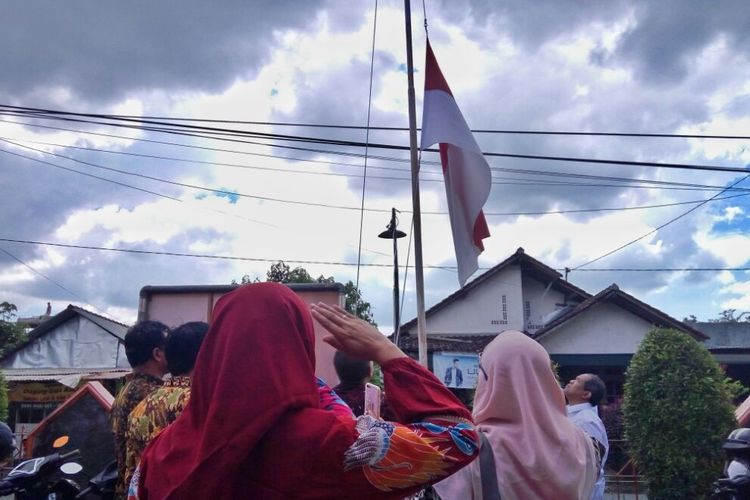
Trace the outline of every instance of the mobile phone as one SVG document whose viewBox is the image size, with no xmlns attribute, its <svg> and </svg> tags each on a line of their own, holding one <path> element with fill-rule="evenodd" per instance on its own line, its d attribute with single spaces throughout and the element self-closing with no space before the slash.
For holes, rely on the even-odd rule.
<svg viewBox="0 0 750 500">
<path fill-rule="evenodd" d="M 380 418 L 381 393 L 381 389 L 377 386 L 368 382 L 365 386 L 365 391 L 364 414 L 376 418 Z"/>
</svg>

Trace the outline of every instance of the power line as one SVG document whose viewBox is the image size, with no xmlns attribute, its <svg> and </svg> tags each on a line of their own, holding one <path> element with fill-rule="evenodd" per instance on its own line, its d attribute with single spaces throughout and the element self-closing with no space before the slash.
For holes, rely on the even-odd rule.
<svg viewBox="0 0 750 500">
<path fill-rule="evenodd" d="M 207 254 L 200 254 L 179 252 L 144 250 L 86 245 L 78 245 L 39 241 L 5 238 L 0 238 L 0 241 L 5 242 L 36 245 L 49 246 L 62 248 L 92 250 L 147 255 L 155 255 L 179 257 L 202 258 L 220 260 L 240 261 L 263 262 L 274 262 L 283 261 L 288 263 L 301 264 L 321 265 L 344 266 L 357 266 L 357 263 L 349 262 L 287 259 L 273 259 L 250 257 Z M 361 266 L 366 267 L 373 267 L 392 268 L 392 264 L 362 263 Z M 425 268 L 451 270 L 456 270 L 456 266 L 424 266 Z"/>
<path fill-rule="evenodd" d="M 370 128 L 372 96 L 375 54 L 377 26 L 378 0 L 375 0 L 372 40 L 371 57 L 367 111 L 367 118 L 366 116 L 367 128 L 365 134 L 365 147 L 363 167 L 362 186 L 358 246 L 355 288 L 359 289 L 360 270 L 362 243 L 364 220 L 366 192 L 367 172 L 368 161 Z"/>
<path fill-rule="evenodd" d="M 34 273 L 43 278 L 82 302 L 91 306 L 102 313 L 108 315 L 106 312 L 63 285 L 25 262 L 13 254 L 1 247 L 0 248 L 0 252 L 2 252 Z"/>
<path fill-rule="evenodd" d="M 598 261 L 615 253 L 639 241 L 684 217 L 706 204 L 712 201 L 725 191 L 722 191 L 677 216 L 664 223 L 652 230 L 616 248 L 578 266 L 571 269 L 572 270 L 577 270 L 583 267 Z M 729 188 L 733 187 L 747 179 L 750 175 L 747 175 L 730 185 Z"/>
<path fill-rule="evenodd" d="M 578 269 L 578 271 L 593 272 L 689 272 L 703 272 L 746 271 L 750 271 L 750 267 L 704 267 L 700 268 L 592 268 Z"/>
<path fill-rule="evenodd" d="M 125 183 L 120 182 L 115 180 L 89 173 L 80 171 L 40 159 L 7 150 L 0 148 L 0 152 L 50 166 L 72 173 L 92 178 L 142 192 L 181 203 L 186 203 L 182 199 L 154 191 Z M 262 221 L 250 218 L 237 214 L 232 214 L 219 210 L 206 207 L 200 207 L 210 211 L 246 220 L 254 223 L 272 227 L 277 227 L 275 225 Z M 14 143 L 6 140 L 5 142 Z"/>
<path fill-rule="evenodd" d="M 523 178 L 512 178 L 493 176 L 492 184 L 499 185 L 570 187 L 597 187 L 620 188 L 627 187 L 641 189 L 656 189 L 656 186 L 665 186 L 658 189 L 671 190 L 723 190 L 726 186 L 721 186 L 682 182 L 592 175 L 553 171 L 492 167 L 492 171 L 524 175 L 601 180 L 629 183 L 624 185 L 620 184 L 605 184 L 579 183 L 556 181 L 539 181 Z M 204 161 L 185 158 L 110 150 L 98 148 L 77 146 L 41 141 L 22 139 L 11 139 L 0 136 L 0 140 L 15 140 L 19 142 L 38 144 L 62 148 L 168 161 L 176 161 L 188 163 L 274 172 L 338 177 L 360 178 L 360 175 L 335 172 L 326 172 L 266 167 L 236 163 Z M 409 177 L 387 176 L 369 176 L 373 179 L 393 181 L 408 182 Z M 436 171 L 426 171 L 426 173 L 441 176 L 437 178 L 422 178 L 421 181 L 436 182 L 444 182 L 440 173 Z M 372 169 L 381 169 L 409 173 L 408 169 L 403 168 L 372 166 L 368 165 Z M 362 169 L 361 165 L 330 162 L 338 165 Z M 277 155 L 263 155 L 275 158 Z M 304 162 L 313 160 L 297 159 Z"/>
<path fill-rule="evenodd" d="M 581 163 L 616 165 L 658 168 L 696 170 L 745 173 L 750 172 L 747 168 L 675 163 L 666 163 L 608 159 L 596 159 L 590 158 L 524 154 L 491 152 L 483 152 L 484 156 L 520 159 L 527 159 Z M 200 129 L 204 132 L 208 130 L 215 134 L 228 134 L 286 141 L 306 142 L 327 145 L 365 148 L 363 147 L 391 150 L 408 151 L 408 146 L 376 143 L 365 143 L 354 141 L 338 140 L 313 137 L 299 136 L 219 129 L 212 129 L 189 126 L 184 126 Z M 353 155 L 345 152 L 304 148 L 286 145 L 262 143 L 225 137 L 209 136 L 170 129 L 150 127 L 140 127 L 129 125 L 81 120 L 66 118 L 32 115 L 37 118 L 56 119 L 127 128 L 132 128 L 172 134 L 231 142 L 271 146 L 279 148 L 317 152 L 324 154 Z M 428 152 L 437 153 L 438 149 L 427 149 Z M 373 156 L 373 158 L 381 159 L 381 157 Z M 354 156 L 362 157 L 361 153 Z"/>
<path fill-rule="evenodd" d="M 62 248 L 87 250 L 104 251 L 133 254 L 195 258 L 201 258 L 219 260 L 262 262 L 277 262 L 281 260 L 285 262 L 297 264 L 343 266 L 352 267 L 358 265 L 354 262 L 307 260 L 285 259 L 270 259 L 253 257 L 187 253 L 166 251 L 144 250 L 86 245 L 62 244 L 62 243 L 6 238 L 0 238 L 0 242 L 47 246 Z M 595 268 L 579 269 L 579 271 L 594 272 L 701 272 L 750 271 L 750 267 L 703 267 L 691 268 L 684 267 L 680 268 Z M 455 271 L 457 266 L 446 266 L 426 265 L 425 268 Z M 392 264 L 362 263 L 361 265 L 365 267 L 392 268 Z M 492 267 L 480 267 L 479 270 L 488 270 Z M 558 271 L 564 271 L 564 268 L 554 268 Z M 404 267 L 414 267 L 408 265 Z"/>
<path fill-rule="evenodd" d="M 234 124 L 241 125 L 256 125 L 282 127 L 332 129 L 353 130 L 395 131 L 400 132 L 408 131 L 407 127 L 366 126 L 308 123 L 215 119 L 160 116 L 143 116 L 120 114 L 102 114 L 80 113 L 59 110 L 5 105 L 0 105 L 0 108 L 18 111 L 18 114 L 36 114 L 40 113 L 59 114 L 116 120 L 161 121 Z M 509 129 L 472 129 L 472 133 L 520 135 L 539 135 L 613 137 L 670 138 L 695 139 L 712 139 L 749 140 L 750 136 L 746 136 L 715 134 L 677 134 L 655 133 L 603 132 L 577 131 L 553 131 Z"/>
<path fill-rule="evenodd" d="M 304 202 L 296 200 L 290 200 L 254 195 L 232 191 L 207 187 L 163 179 L 156 177 L 104 166 L 62 155 L 34 148 L 6 140 L 0 139 L 13 145 L 41 153 L 69 160 L 96 168 L 164 183 L 187 188 L 225 195 L 290 204 L 347 210 L 359 210 L 359 207 L 353 207 L 310 202 Z M 0 149 L 1 152 L 24 158 L 68 171 L 142 191 L 159 196 L 182 201 L 178 198 L 172 197 L 102 177 L 87 173 L 28 156 Z M 373 212 L 389 212 L 384 209 L 364 209 Z"/>
<path fill-rule="evenodd" d="M 126 175 L 136 176 L 169 184 L 233 196 L 247 197 L 260 200 L 345 210 L 359 210 L 359 207 L 334 205 L 273 198 L 247 194 L 166 180 L 158 177 L 145 175 L 104 166 L 26 146 L 0 137 L 0 140 L 27 149 L 44 154 L 48 154 L 93 167 L 112 171 Z M 543 211 L 491 212 L 484 213 L 487 216 L 507 216 L 540 215 L 575 213 L 586 213 L 660 208 L 705 202 L 707 200 L 694 200 L 680 202 L 630 207 L 613 207 Z M 175 201 L 184 202 L 184 200 L 157 192 L 77 170 L 40 159 L 6 150 L 0 148 L 1 152 L 64 170 L 73 173 L 86 176 Z M 746 194 L 739 194 L 730 196 L 713 198 L 714 201 L 737 198 Z M 446 215 L 448 212 L 426 211 L 422 215 Z M 365 208 L 365 211 L 384 213 L 390 211 L 386 209 Z M 258 220 L 241 217 L 253 222 L 268 225 L 270 224 Z M 239 215 L 218 211 L 224 214 L 239 217 Z M 402 213 L 412 213 L 407 210 L 403 210 Z"/>
</svg>

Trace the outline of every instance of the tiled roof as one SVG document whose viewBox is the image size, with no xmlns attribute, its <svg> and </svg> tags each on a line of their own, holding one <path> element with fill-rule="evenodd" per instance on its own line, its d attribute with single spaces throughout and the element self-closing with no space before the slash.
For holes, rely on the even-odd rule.
<svg viewBox="0 0 750 500">
<path fill-rule="evenodd" d="M 687 333 L 700 341 L 708 340 L 708 336 L 695 328 L 689 323 L 684 323 L 649 305 L 621 290 L 615 283 L 559 316 L 534 333 L 533 338 L 538 339 L 570 320 L 599 304 L 610 301 L 638 316 L 658 326 L 673 328 Z"/>
<path fill-rule="evenodd" d="M 591 297 L 588 292 L 562 279 L 562 275 L 554 269 L 526 254 L 523 248 L 519 247 L 515 253 L 447 297 L 431 307 L 426 312 L 426 317 L 444 308 L 452 303 L 497 274 L 504 269 L 512 265 L 519 265 L 523 271 L 536 279 L 546 282 L 552 282 L 552 287 L 581 300 Z M 410 329 L 416 325 L 418 319 L 414 318 L 401 326 L 402 332 Z"/>
<path fill-rule="evenodd" d="M 739 349 L 750 349 L 750 322 L 699 322 L 695 323 L 687 323 L 710 337 L 703 345 L 708 349 L 714 351 L 718 350 Z"/>
<path fill-rule="evenodd" d="M 491 341 L 497 336 L 497 333 L 473 335 L 427 335 L 427 344 L 428 352 L 452 351 L 461 352 L 479 352 Z M 418 343 L 416 335 L 402 335 L 399 340 L 399 344 L 402 350 L 407 353 L 414 353 L 418 351 Z"/>
</svg>

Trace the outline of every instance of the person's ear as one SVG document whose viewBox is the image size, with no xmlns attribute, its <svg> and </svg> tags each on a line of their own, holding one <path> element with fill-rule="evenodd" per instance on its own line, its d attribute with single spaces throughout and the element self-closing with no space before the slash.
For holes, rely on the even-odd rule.
<svg viewBox="0 0 750 500">
<path fill-rule="evenodd" d="M 592 395 L 591 391 L 584 391 L 582 394 L 583 398 L 587 401 L 590 401 Z"/>
<path fill-rule="evenodd" d="M 156 361 L 160 363 L 162 363 L 166 361 L 164 350 L 163 348 L 157 347 L 152 350 L 152 358 Z"/>
</svg>

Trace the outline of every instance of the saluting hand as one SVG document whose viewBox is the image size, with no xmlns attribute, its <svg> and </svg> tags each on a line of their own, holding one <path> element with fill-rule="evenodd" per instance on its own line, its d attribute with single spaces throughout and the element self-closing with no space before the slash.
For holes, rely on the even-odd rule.
<svg viewBox="0 0 750 500">
<path fill-rule="evenodd" d="M 314 319 L 331 334 L 324 337 L 323 341 L 354 358 L 371 360 L 381 364 L 391 359 L 406 356 L 397 346 L 390 341 L 374 327 L 365 321 L 356 317 L 338 306 L 331 306 L 323 303 L 311 304 L 311 312 Z"/>
</svg>

